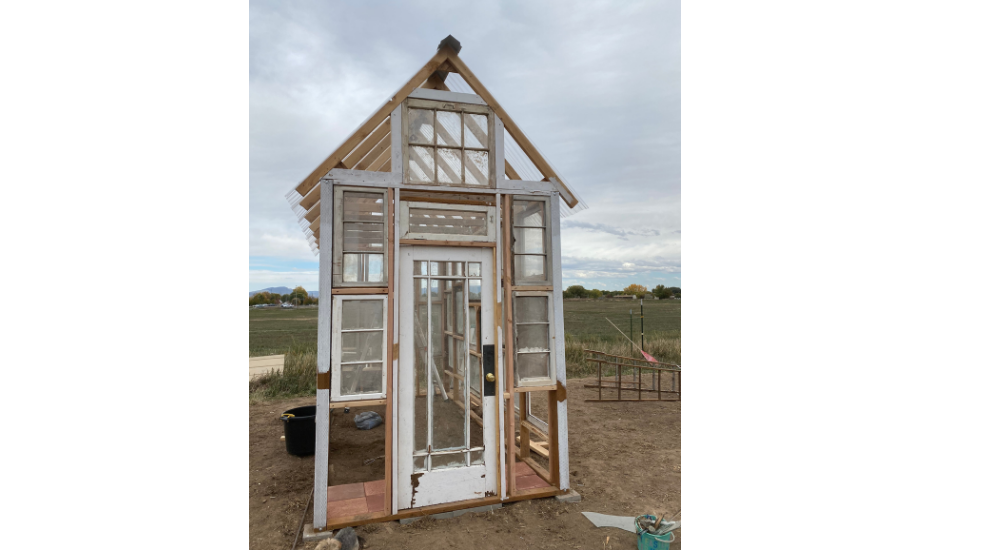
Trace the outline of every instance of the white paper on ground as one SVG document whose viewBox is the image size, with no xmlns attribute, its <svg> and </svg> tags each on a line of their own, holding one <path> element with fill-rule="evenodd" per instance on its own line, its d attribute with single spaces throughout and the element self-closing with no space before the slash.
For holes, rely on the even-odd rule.
<svg viewBox="0 0 987 555">
<path fill-rule="evenodd" d="M 614 527 L 626 530 L 632 533 L 636 533 L 635 522 L 635 517 L 628 517 L 608 515 L 591 512 L 581 512 L 587 518 L 597 527 Z"/>
</svg>

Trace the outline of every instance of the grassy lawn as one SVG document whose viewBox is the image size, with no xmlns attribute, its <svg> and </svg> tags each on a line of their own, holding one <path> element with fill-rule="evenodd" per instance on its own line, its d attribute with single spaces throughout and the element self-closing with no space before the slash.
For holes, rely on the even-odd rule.
<svg viewBox="0 0 987 555">
<path fill-rule="evenodd" d="M 290 347 L 315 346 L 317 339 L 317 320 L 318 312 L 316 304 L 309 307 L 291 309 L 269 308 L 249 309 L 249 326 L 250 330 L 249 353 L 250 357 L 287 353 Z"/>
<path fill-rule="evenodd" d="M 627 335 L 639 343 L 641 322 L 640 313 L 640 301 L 621 300 L 613 301 L 575 299 L 566 299 L 564 305 L 565 334 L 570 338 L 576 340 L 607 339 L 620 339 L 619 332 L 604 318 L 608 318 Z M 677 300 L 644 300 L 644 326 L 647 337 L 656 332 L 666 337 L 679 337 L 681 325 L 681 301 Z M 634 334 L 630 333 L 629 311 L 633 312 Z"/>
</svg>

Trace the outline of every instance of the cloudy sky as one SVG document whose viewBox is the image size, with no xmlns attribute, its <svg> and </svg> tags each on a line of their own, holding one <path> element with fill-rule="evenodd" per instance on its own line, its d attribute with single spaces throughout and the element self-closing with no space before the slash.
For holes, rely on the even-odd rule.
<svg viewBox="0 0 987 555">
<path fill-rule="evenodd" d="M 633 283 L 681 286 L 680 150 L 680 9 L 678 1 L 565 2 L 311 1 L 250 3 L 250 290 L 283 285 L 318 290 L 318 262 L 283 195 L 305 177 L 433 55 L 440 40 L 451 33 L 463 44 L 460 56 L 590 207 L 562 220 L 563 285 L 582 284 L 588 288 L 617 289 Z"/>
</svg>

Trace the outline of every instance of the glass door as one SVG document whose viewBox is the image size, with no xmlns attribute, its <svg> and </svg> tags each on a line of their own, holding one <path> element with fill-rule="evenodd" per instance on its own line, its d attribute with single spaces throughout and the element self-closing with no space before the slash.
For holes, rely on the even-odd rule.
<svg viewBox="0 0 987 555">
<path fill-rule="evenodd" d="M 401 249 L 400 287 L 399 420 L 397 497 L 400 509 L 483 497 L 496 492 L 496 409 L 493 383 L 484 388 L 485 381 L 494 379 L 492 365 L 484 372 L 483 345 L 487 345 L 492 355 L 494 341 L 492 311 L 493 289 L 492 248 L 435 247 L 415 246 Z"/>
</svg>

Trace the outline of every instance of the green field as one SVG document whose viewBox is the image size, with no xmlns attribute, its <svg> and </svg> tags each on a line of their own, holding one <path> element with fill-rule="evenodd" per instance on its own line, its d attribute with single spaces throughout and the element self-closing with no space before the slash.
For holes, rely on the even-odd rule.
<svg viewBox="0 0 987 555">
<path fill-rule="evenodd" d="M 251 386 L 251 390 L 268 397 L 286 395 L 314 393 L 314 383 L 317 335 L 317 306 L 287 310 L 278 308 L 249 309 L 249 357 L 287 353 L 285 376 L 274 381 L 266 380 Z M 642 358 L 636 347 L 640 341 L 640 301 L 622 300 L 618 301 L 570 299 L 564 302 L 566 360 L 568 376 L 574 377 L 592 374 L 596 370 L 583 363 L 583 349 L 591 349 L 617 355 Z M 645 300 L 644 304 L 645 350 L 660 360 L 681 363 L 681 300 Z M 605 318 L 609 319 L 634 340 L 633 347 Z M 630 333 L 630 316 L 629 311 L 633 311 L 634 333 Z"/>
</svg>

